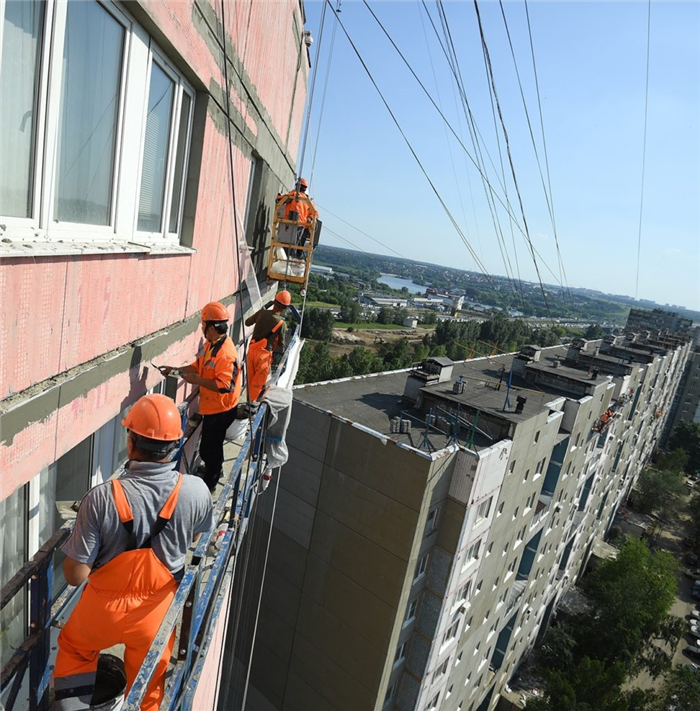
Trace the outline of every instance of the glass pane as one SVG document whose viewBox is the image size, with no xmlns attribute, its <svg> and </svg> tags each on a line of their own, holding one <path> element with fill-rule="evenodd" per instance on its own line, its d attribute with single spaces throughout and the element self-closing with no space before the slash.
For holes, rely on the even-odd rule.
<svg viewBox="0 0 700 711">
<path fill-rule="evenodd" d="M 137 229 L 141 231 L 161 232 L 170 128 L 174 94 L 174 83 L 157 64 L 152 62 L 145 136 Z"/>
<path fill-rule="evenodd" d="M 17 217 L 30 217 L 32 212 L 35 136 L 37 113 L 39 70 L 43 21 L 45 9 L 43 0 L 8 0 L 5 5 L 2 35 L 2 50 L 0 70 L 0 181 L 0 215 Z"/>
<path fill-rule="evenodd" d="M 0 503 L 0 535 L 2 539 L 2 557 L 0 561 L 0 585 L 6 584 L 26 561 L 26 487 L 22 487 Z M 24 640 L 27 631 L 26 608 L 26 590 L 18 593 L 5 607 L 0 614 L 0 651 L 1 665 L 4 666 L 17 648 Z"/>
<path fill-rule="evenodd" d="M 122 61 L 125 29 L 95 1 L 68 3 L 63 60 L 63 71 L 55 216 L 55 220 L 108 226 L 110 219 Z"/>
<path fill-rule="evenodd" d="M 81 500 L 90 487 L 92 470 L 92 459 L 93 437 L 91 435 L 61 457 L 49 471 L 46 493 L 51 493 L 55 496 L 54 501 L 64 507 Z M 54 599 L 64 590 L 67 584 L 63 575 L 62 567 L 65 556 L 59 548 L 54 555 L 53 595 Z M 60 515 L 55 515 L 51 536 L 65 522 Z M 42 497 L 45 492 L 42 481 Z"/>
<path fill-rule="evenodd" d="M 169 232 L 174 233 L 178 232 L 180 205 L 183 192 L 183 171 L 185 159 L 185 150 L 188 136 L 189 116 L 191 101 L 190 97 L 183 91 L 182 98 L 175 162 L 171 208 L 169 224 Z"/>
</svg>

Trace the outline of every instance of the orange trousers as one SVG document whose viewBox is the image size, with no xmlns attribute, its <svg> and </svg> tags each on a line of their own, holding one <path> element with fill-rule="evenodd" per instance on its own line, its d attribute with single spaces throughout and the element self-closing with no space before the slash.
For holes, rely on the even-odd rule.
<svg viewBox="0 0 700 711">
<path fill-rule="evenodd" d="M 139 549 L 122 553 L 90 576 L 88 583 L 76 607 L 58 638 L 59 649 L 54 676 L 54 686 L 56 694 L 55 711 L 72 711 L 89 708 L 100 651 L 120 643 L 126 646 L 124 659 L 128 693 L 178 587 L 170 572 L 150 550 Z M 157 711 L 164 694 L 165 673 L 172 653 L 175 636 L 174 631 L 157 667 L 141 706 L 143 711 Z"/>
<path fill-rule="evenodd" d="M 271 350 L 267 350 L 268 340 L 264 338 L 257 341 L 251 341 L 247 353 L 248 396 L 251 402 L 256 401 L 264 388 L 268 378 L 272 362 L 273 355 Z"/>
</svg>

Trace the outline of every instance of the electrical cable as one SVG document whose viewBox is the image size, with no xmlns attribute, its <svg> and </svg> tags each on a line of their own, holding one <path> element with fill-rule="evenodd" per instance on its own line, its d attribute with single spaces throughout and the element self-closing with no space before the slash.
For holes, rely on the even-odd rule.
<svg viewBox="0 0 700 711">
<path fill-rule="evenodd" d="M 491 184 L 478 162 L 469 151 L 449 121 L 401 51 L 368 4 L 367 0 L 363 0 L 363 2 L 394 48 L 418 84 L 446 125 L 484 180 Z M 338 19 L 341 27 L 351 43 L 352 46 L 369 75 L 373 84 L 374 81 L 359 54 L 356 48 L 342 22 Z M 512 212 L 510 207 L 496 193 L 496 197 L 503 207 L 508 212 Z M 517 222 L 515 215 L 512 215 L 513 219 Z M 380 91 L 380 96 L 383 96 Z"/>
<path fill-rule="evenodd" d="M 544 126 L 541 98 L 535 53 L 528 7 L 527 0 L 524 0 L 532 62 L 534 80 L 535 84 L 543 149 L 549 194 L 548 205 L 550 212 L 557 253 L 560 264 L 560 271 L 570 300 L 573 299 L 568 283 L 563 257 L 561 253 L 556 225 L 553 194 L 552 189 L 546 137 Z M 539 157 L 537 157 L 538 167 L 540 166 Z M 505 12 L 503 15 L 505 23 Z M 529 114 L 528 116 L 528 126 L 529 124 Z M 508 30 L 506 22 L 506 31 Z M 518 80 L 520 84 L 519 75 Z"/>
<path fill-rule="evenodd" d="M 642 159 L 641 182 L 638 234 L 636 271 L 635 288 L 635 300 L 638 296 L 638 291 L 640 267 L 642 225 L 644 198 L 647 134 L 648 112 L 649 76 L 650 54 L 651 9 L 651 0 L 648 0 L 647 23 L 646 69 L 645 84 L 645 99 L 644 118 L 643 141 Z"/>
<path fill-rule="evenodd" d="M 487 67 L 487 73 L 489 81 L 492 87 L 505 142 L 511 173 L 519 203 L 523 221 L 527 241 L 530 246 L 533 260 L 545 306 L 549 317 L 552 318 L 545 290 L 542 281 L 539 268 L 530 236 L 521 193 L 520 192 L 515 169 L 510 148 L 510 143 L 502 111 L 495 86 L 495 81 L 489 52 L 485 37 L 479 9 L 478 0 L 473 0 L 475 10 L 481 39 L 482 47 Z"/>
<path fill-rule="evenodd" d="M 338 215 L 330 211 L 328 208 L 317 203 L 318 206 L 325 212 L 331 215 L 342 222 L 386 249 L 392 252 L 399 257 L 405 259 L 409 259 L 388 245 L 382 242 L 363 230 L 357 227 Z M 330 231 L 328 227 L 324 226 L 324 231 Z M 360 251 L 366 251 L 361 249 L 360 249 Z"/>
<path fill-rule="evenodd" d="M 384 96 L 356 46 L 352 40 L 342 21 L 336 14 L 339 24 L 372 84 L 380 97 L 411 153 L 454 227 L 460 237 L 477 265 L 487 279 L 492 282 L 492 278 L 483 265 L 481 261 L 474 251 L 443 199 L 423 165 Z M 330 0 L 325 0 L 328 5 Z"/>
</svg>

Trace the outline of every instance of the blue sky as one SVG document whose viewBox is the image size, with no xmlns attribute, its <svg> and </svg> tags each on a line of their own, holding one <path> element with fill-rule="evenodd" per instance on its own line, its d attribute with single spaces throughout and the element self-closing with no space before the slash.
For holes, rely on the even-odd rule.
<svg viewBox="0 0 700 711">
<path fill-rule="evenodd" d="M 557 232 L 569 285 L 635 296 L 642 165 L 648 4 L 642 1 L 616 2 L 528 2 L 537 66 Z M 306 0 L 307 26 L 313 32 L 312 61 L 320 51 L 310 133 L 301 171 L 312 180 L 311 191 L 326 227 L 365 251 L 383 253 L 387 250 L 329 214 L 335 213 L 406 257 L 473 270 L 478 268 L 427 182 L 340 28 L 336 32 L 326 96 L 322 105 L 334 20 L 328 8 L 323 36 L 319 44 L 320 0 Z M 700 133 L 699 118 L 700 90 L 700 3 L 652 1 L 646 165 L 638 296 L 700 310 Z M 506 273 L 481 177 L 360 0 L 343 0 L 340 16 L 421 161 L 469 241 L 490 274 Z M 559 279 L 553 229 L 528 128 L 498 1 L 480 0 L 479 6 L 532 243 Z M 469 150 L 474 151 L 448 65 L 419 0 L 409 2 L 369 0 L 372 7 Z M 522 219 L 501 135 L 500 148 L 506 174 L 503 178 L 478 27 L 472 0 L 443 2 L 460 65 L 466 93 L 480 136 L 486 171 L 498 195 L 505 201 L 502 180 L 521 227 Z M 543 171 L 544 157 L 524 2 L 507 0 L 504 6 Z M 515 248 L 506 212 L 499 207 L 498 215 L 514 272 L 518 263 L 522 279 L 535 280 L 535 270 L 523 236 L 514 226 Z M 337 246 L 350 246 L 326 230 L 323 242 Z M 426 0 L 426 5 L 440 31 L 436 0 Z M 541 263 L 542 280 L 553 283 L 552 273 Z"/>
</svg>

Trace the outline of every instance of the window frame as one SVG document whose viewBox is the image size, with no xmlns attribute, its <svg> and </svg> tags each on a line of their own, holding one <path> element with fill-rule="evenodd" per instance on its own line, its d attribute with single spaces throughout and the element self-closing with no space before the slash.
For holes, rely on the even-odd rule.
<svg viewBox="0 0 700 711">
<path fill-rule="evenodd" d="M 182 247 L 185 198 L 193 134 L 196 91 L 155 40 L 124 7 L 110 0 L 92 0 L 122 27 L 124 33 L 119 78 L 119 103 L 115 125 L 114 162 L 109 199 L 109 225 L 100 225 L 56 220 L 56 202 L 58 190 L 59 146 L 64 68 L 63 56 L 68 16 L 68 2 L 45 0 L 38 52 L 36 90 L 33 107 L 37 115 L 29 166 L 31 199 L 29 217 L 0 216 L 6 228 L 3 236 L 9 239 L 8 250 L 26 243 L 34 245 L 51 244 L 56 254 L 89 246 L 129 245 L 141 252 L 154 247 Z M 170 125 L 163 210 L 160 233 L 137 230 L 149 82 L 154 57 L 157 64 L 175 83 L 174 102 Z M 190 100 L 185 138 L 176 232 L 170 232 L 170 213 L 174 196 L 174 179 L 183 97 L 185 93 Z"/>
</svg>

